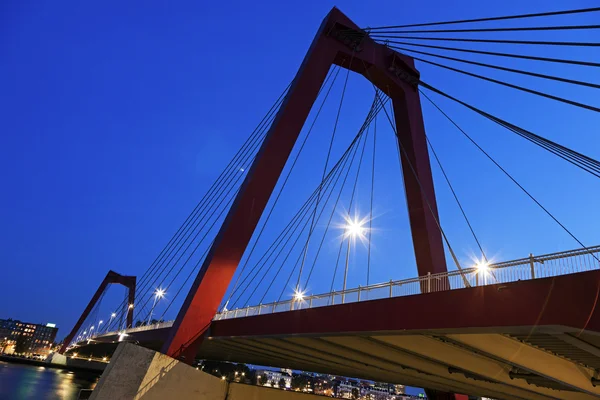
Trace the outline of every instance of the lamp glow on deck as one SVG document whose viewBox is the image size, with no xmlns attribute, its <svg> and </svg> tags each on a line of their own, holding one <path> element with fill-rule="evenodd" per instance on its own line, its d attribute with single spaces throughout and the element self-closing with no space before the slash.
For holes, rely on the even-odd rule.
<svg viewBox="0 0 600 400">
<path fill-rule="evenodd" d="M 134 307 L 134 305 L 133 304 L 129 304 L 128 308 L 131 309 L 135 308 Z"/>
<path fill-rule="evenodd" d="M 111 315 L 111 319 L 112 318 L 116 317 L 116 313 L 112 313 Z"/>
<path fill-rule="evenodd" d="M 302 302 L 304 299 L 305 295 L 305 291 L 299 291 L 301 290 L 296 289 L 294 293 L 294 301 Z"/>
<path fill-rule="evenodd" d="M 369 218 L 367 217 L 360 218 L 358 215 L 351 216 L 350 214 L 343 215 L 344 223 L 340 227 L 343 231 L 343 239 L 350 239 L 354 241 L 359 240 L 365 245 L 368 241 L 367 234 L 369 230 L 368 226 Z"/>
<path fill-rule="evenodd" d="M 477 271 L 477 273 L 482 274 L 487 274 L 490 268 L 489 263 L 484 261 L 480 261 L 475 264 L 475 267 Z"/>
<path fill-rule="evenodd" d="M 127 336 L 129 335 L 123 331 L 119 333 L 119 336 L 118 341 L 121 342 L 125 339 L 126 335 Z"/>
</svg>

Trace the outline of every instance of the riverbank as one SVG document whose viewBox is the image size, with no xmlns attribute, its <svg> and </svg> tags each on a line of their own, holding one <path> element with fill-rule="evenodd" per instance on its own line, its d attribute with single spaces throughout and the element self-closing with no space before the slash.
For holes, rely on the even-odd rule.
<svg viewBox="0 0 600 400">
<path fill-rule="evenodd" d="M 67 371 L 82 372 L 92 373 L 100 376 L 102 372 L 96 369 L 92 368 L 88 368 L 84 365 L 75 365 L 67 364 L 69 365 L 54 364 L 44 361 L 24 358 L 7 355 L 0 355 L 0 361 L 16 364 L 28 365 L 33 366 L 40 366 L 49 368 L 67 370 Z"/>
<path fill-rule="evenodd" d="M 5 357 L 0 363 L 0 399 L 48 399 L 77 400 L 82 399 L 81 394 L 89 392 L 95 387 L 99 379 L 99 374 L 94 372 L 70 371 L 62 369 L 42 367 L 27 363 L 13 362 L 15 357 L 11 357 L 7 362 Z"/>
</svg>

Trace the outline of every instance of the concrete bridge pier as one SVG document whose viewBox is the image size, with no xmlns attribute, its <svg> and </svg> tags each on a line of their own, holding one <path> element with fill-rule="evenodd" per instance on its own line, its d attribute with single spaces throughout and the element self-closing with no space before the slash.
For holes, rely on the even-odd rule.
<svg viewBox="0 0 600 400">
<path fill-rule="evenodd" d="M 183 400 L 189 399 L 200 400 L 275 400 L 279 399 L 290 400 L 322 400 L 320 396 L 244 384 L 229 382 L 198 370 L 184 363 L 158 352 L 128 343 L 121 343 L 108 364 L 89 400 L 112 400 L 116 399 L 133 400 L 153 400 L 175 398 Z"/>
</svg>

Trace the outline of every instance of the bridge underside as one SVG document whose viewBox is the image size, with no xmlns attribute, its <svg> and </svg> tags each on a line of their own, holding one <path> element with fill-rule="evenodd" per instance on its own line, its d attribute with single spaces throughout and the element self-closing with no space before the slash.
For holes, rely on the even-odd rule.
<svg viewBox="0 0 600 400">
<path fill-rule="evenodd" d="M 600 284 L 600 270 L 557 277 L 363 302 L 218 321 L 214 322 L 198 353 L 199 358 L 230 361 L 326 373 L 504 399 L 591 399 L 600 396 L 600 387 L 594 386 L 600 364 L 600 318 L 596 309 Z M 131 338 L 149 347 L 158 348 L 168 332 L 164 330 L 133 333 Z M 108 343 L 88 347 L 100 351 L 98 346 L 115 346 Z"/>
</svg>

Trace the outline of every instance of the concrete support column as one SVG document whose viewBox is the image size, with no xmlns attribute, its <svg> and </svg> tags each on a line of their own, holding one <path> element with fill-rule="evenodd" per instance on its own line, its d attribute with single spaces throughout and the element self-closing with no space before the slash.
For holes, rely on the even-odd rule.
<svg viewBox="0 0 600 400">
<path fill-rule="evenodd" d="M 193 400 L 323 400 L 322 396 L 238 383 L 231 383 L 198 370 L 182 362 L 160 353 L 128 343 L 121 343 L 114 354 L 92 394 L 89 400 L 162 400 L 166 399 Z"/>
</svg>

